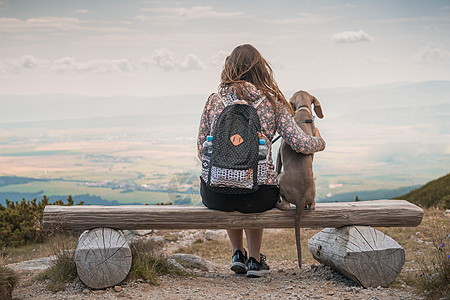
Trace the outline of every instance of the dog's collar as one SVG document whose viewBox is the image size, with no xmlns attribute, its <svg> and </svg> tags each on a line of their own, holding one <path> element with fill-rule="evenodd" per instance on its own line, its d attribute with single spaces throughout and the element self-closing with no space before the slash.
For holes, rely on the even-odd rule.
<svg viewBox="0 0 450 300">
<path fill-rule="evenodd" d="M 300 122 L 296 122 L 297 124 L 304 123 L 314 123 L 315 117 L 316 116 L 312 116 L 312 118 L 299 121 Z M 303 106 L 301 107 L 294 112 L 297 112 L 301 110 L 304 109 L 308 110 L 311 115 L 312 115 L 311 111 L 305 106 Z M 271 141 L 271 144 L 275 143 L 277 140 L 281 138 L 281 135 L 279 135 Z"/>
<path fill-rule="evenodd" d="M 315 117 L 313 116 L 312 118 L 303 120 L 297 122 L 297 124 L 300 123 L 314 123 Z"/>
<path fill-rule="evenodd" d="M 310 114 L 311 116 L 312 114 L 312 118 L 303 120 L 297 122 L 297 124 L 302 123 L 314 123 L 315 117 L 316 116 L 313 116 L 311 111 L 308 107 L 304 106 L 302 106 L 298 108 L 295 112 L 297 112 L 301 110 L 307 110 Z"/>
</svg>

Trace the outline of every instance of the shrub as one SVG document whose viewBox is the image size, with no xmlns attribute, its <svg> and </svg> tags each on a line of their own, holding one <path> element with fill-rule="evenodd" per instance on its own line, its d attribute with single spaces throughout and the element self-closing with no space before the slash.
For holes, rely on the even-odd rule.
<svg viewBox="0 0 450 300">
<path fill-rule="evenodd" d="M 72 206 L 74 203 L 71 196 L 68 197 L 67 204 L 60 200 L 50 203 L 48 197 L 44 196 L 40 202 L 36 198 L 31 201 L 27 201 L 24 199 L 20 202 L 13 202 L 6 199 L 6 206 L 0 205 L 0 246 L 16 246 L 28 243 L 42 242 L 44 236 L 42 228 L 43 211 L 46 205 L 61 205 Z M 83 204 L 81 201 L 79 205 Z"/>
</svg>

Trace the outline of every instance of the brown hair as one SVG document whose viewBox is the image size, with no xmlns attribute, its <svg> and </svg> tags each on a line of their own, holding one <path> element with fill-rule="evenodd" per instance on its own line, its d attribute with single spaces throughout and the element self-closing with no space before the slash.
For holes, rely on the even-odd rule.
<svg viewBox="0 0 450 300">
<path fill-rule="evenodd" d="M 275 111 L 277 100 L 283 104 L 288 108 L 292 115 L 294 114 L 293 110 L 278 87 L 273 75 L 273 71 L 268 62 L 264 59 L 256 48 L 249 44 L 237 46 L 226 59 L 221 75 L 221 82 L 219 86 L 222 89 L 228 86 L 235 86 L 237 95 L 240 99 L 246 99 L 245 93 L 243 91 L 243 86 L 245 82 L 249 82 L 264 93 L 271 103 Z"/>
</svg>

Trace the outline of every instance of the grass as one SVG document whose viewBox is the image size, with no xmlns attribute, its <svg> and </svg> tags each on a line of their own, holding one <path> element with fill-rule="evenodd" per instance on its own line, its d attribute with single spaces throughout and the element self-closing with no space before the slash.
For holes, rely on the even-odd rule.
<svg viewBox="0 0 450 300">
<path fill-rule="evenodd" d="M 264 231 L 263 241 L 262 245 L 261 252 L 267 256 L 269 260 L 275 261 L 290 260 L 297 260 L 297 254 L 294 229 L 270 229 Z M 232 252 L 231 243 L 227 240 L 222 240 L 202 241 L 204 242 L 195 241 L 191 246 L 179 248 L 176 252 L 181 253 L 194 254 L 209 260 L 213 259 L 218 262 L 223 263 L 227 263 L 231 260 Z M 320 230 L 302 229 L 302 258 L 305 260 L 313 260 L 312 256 L 309 252 L 307 246 L 307 240 Z M 247 243 L 244 234 L 244 246 Z"/>
<path fill-rule="evenodd" d="M 377 228 L 398 242 L 405 249 L 406 259 L 402 272 L 397 280 L 392 283 L 391 288 L 400 288 L 403 282 L 416 289 L 418 294 L 426 295 L 431 299 L 439 299 L 450 293 L 449 278 L 449 251 L 450 245 L 447 236 L 450 231 L 450 223 L 443 210 L 435 209 L 425 209 L 424 219 L 418 227 L 389 227 Z M 76 277 L 75 268 L 73 261 L 73 252 L 67 250 L 74 249 L 76 244 L 76 237 L 72 235 L 57 235 L 49 238 L 44 244 L 28 245 L 16 248 L 7 248 L 6 252 L 9 257 L 19 257 L 14 261 L 8 261 L 12 262 L 56 254 L 57 258 L 54 265 L 40 276 L 41 279 L 49 279 L 49 290 L 59 290 Z M 142 278 L 151 284 L 158 284 L 157 277 L 163 274 L 183 274 L 170 266 L 163 255 L 162 245 L 151 241 L 134 243 L 130 245 L 133 257 L 132 268 L 129 276 L 130 280 Z M 261 251 L 268 257 L 268 261 L 297 260 L 294 229 L 274 229 L 265 231 Z M 177 253 L 185 253 L 194 254 L 209 260 L 213 260 L 219 263 L 229 263 L 231 258 L 231 246 L 228 240 L 220 240 L 208 241 L 198 238 L 191 246 L 178 249 Z M 307 241 L 320 230 L 302 229 L 302 252 L 304 262 L 312 262 L 313 258 L 307 247 Z M 178 231 L 169 231 L 164 237 L 170 241 L 176 242 L 179 238 Z"/>
<path fill-rule="evenodd" d="M 418 294 L 426 295 L 430 299 L 439 299 L 450 294 L 450 259 L 449 255 L 450 241 L 447 236 L 450 232 L 450 225 L 449 218 L 444 215 L 445 211 L 434 208 L 424 210 L 425 214 L 422 223 L 417 227 L 390 227 L 376 228 L 391 237 L 401 245 L 405 250 L 406 257 L 402 272 L 397 280 L 392 283 L 391 288 L 400 288 L 404 282 L 415 289 Z M 275 230 L 265 230 L 261 252 L 268 256 L 268 262 L 286 260 L 297 260 L 294 229 L 279 229 Z M 222 263 L 228 263 L 231 258 L 231 246 L 228 240 L 214 241 L 194 242 L 191 246 L 178 249 L 177 252 L 193 254 Z M 314 261 L 308 249 L 307 244 L 308 239 L 315 235 L 320 230 L 304 228 L 302 232 L 302 261 Z"/>
<path fill-rule="evenodd" d="M 11 294 L 18 281 L 18 276 L 13 270 L 2 265 L 0 265 L 0 295 L 1 295 L 0 299 L 5 300 L 11 300 L 12 298 Z"/>
<path fill-rule="evenodd" d="M 157 277 L 164 274 L 173 274 L 184 275 L 184 273 L 173 267 L 168 263 L 165 257 L 161 254 L 162 252 L 161 245 L 152 241 L 139 241 L 129 244 L 132 252 L 132 264 L 129 277 L 133 279 L 143 279 L 149 283 L 154 285 L 158 285 Z"/>
<path fill-rule="evenodd" d="M 5 266 L 4 251 L 4 249 L 1 249 L 0 258 L 0 299 L 5 300 L 12 300 L 12 295 L 11 295 L 14 288 L 17 285 L 18 281 L 18 274 L 13 270 Z"/>
<path fill-rule="evenodd" d="M 55 254 L 54 246 L 64 242 L 70 249 L 74 249 L 76 247 L 77 239 L 80 233 L 74 232 L 72 233 L 59 233 L 46 237 L 44 243 L 28 244 L 15 247 L 6 247 L 4 250 L 4 259 L 6 264 L 14 263 L 43 257 L 47 257 Z"/>
<path fill-rule="evenodd" d="M 440 299 L 450 294 L 450 242 L 448 236 L 450 229 L 450 225 L 449 218 L 444 215 L 444 210 L 433 208 L 425 209 L 424 219 L 421 224 L 415 228 L 385 228 L 383 231 L 392 237 L 405 248 L 406 258 L 404 269 L 413 270 L 409 272 L 402 272 L 399 277 L 410 285 L 414 286 L 418 293 L 427 296 L 427 299 Z"/>
<path fill-rule="evenodd" d="M 39 274 L 36 279 L 39 280 L 48 280 L 47 288 L 53 292 L 57 292 L 65 289 L 66 284 L 73 281 L 77 278 L 77 274 L 75 262 L 74 257 L 74 253 L 73 246 L 67 240 L 63 239 L 58 239 L 53 244 L 54 254 L 56 258 L 53 262 L 50 268 Z"/>
</svg>

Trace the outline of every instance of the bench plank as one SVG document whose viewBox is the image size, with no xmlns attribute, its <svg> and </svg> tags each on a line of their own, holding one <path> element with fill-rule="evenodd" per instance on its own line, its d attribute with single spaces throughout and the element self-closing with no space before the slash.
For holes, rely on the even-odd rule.
<svg viewBox="0 0 450 300">
<path fill-rule="evenodd" d="M 251 228 L 295 228 L 295 205 L 288 211 L 283 211 L 276 208 L 262 213 L 243 214 L 238 212 L 224 212 L 212 210 L 202 206 L 166 206 L 144 205 L 98 206 L 83 205 L 79 206 L 61 206 L 49 205 L 44 208 L 43 224 L 45 230 L 85 230 L 100 227 L 107 227 L 124 230 L 135 229 L 228 229 Z M 375 200 L 369 201 L 330 203 L 317 203 L 314 211 L 305 210 L 302 216 L 301 227 L 312 228 L 338 227 L 353 225 L 361 225 L 379 227 L 411 227 L 419 225 L 423 216 L 423 209 L 405 200 Z"/>
</svg>

